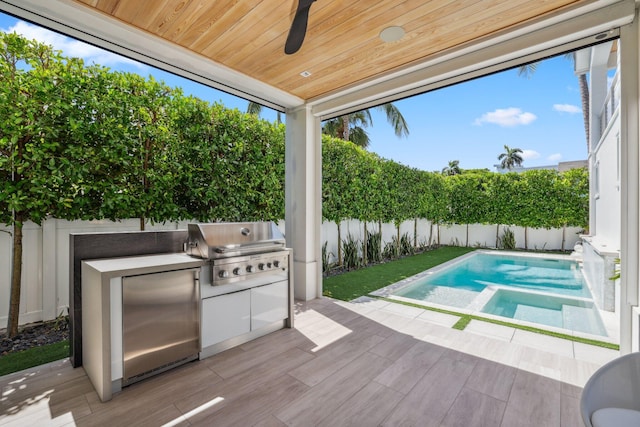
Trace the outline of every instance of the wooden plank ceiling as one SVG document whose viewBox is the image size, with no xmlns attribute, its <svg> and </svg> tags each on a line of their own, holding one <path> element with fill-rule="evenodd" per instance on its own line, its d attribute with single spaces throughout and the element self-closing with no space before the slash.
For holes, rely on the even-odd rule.
<svg viewBox="0 0 640 427">
<path fill-rule="evenodd" d="M 300 50 L 291 56 L 284 53 L 284 45 L 297 5 L 296 0 L 73 0 L 126 23 L 305 100 L 317 98 L 426 59 L 441 52 L 536 19 L 588 0 L 375 0 L 317 0 L 311 7 L 306 38 Z M 389 26 L 402 26 L 406 34 L 398 41 L 386 43 L 379 38 L 380 31 Z M 300 76 L 305 71 L 312 74 L 307 77 Z"/>
</svg>

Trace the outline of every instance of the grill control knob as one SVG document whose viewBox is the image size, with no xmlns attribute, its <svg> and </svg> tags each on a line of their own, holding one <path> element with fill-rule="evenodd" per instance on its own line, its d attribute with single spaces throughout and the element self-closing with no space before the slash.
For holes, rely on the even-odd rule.
<svg viewBox="0 0 640 427">
<path fill-rule="evenodd" d="M 267 268 L 271 268 L 272 265 L 269 261 L 267 264 Z"/>
<path fill-rule="evenodd" d="M 233 269 L 233 274 L 236 275 L 240 275 L 240 269 L 241 268 L 237 267 Z"/>
<path fill-rule="evenodd" d="M 219 271 L 218 276 L 221 278 L 225 278 L 229 277 L 229 275 L 228 271 L 224 270 L 220 270 L 222 271 Z"/>
<path fill-rule="evenodd" d="M 258 268 L 260 270 L 264 270 L 265 268 L 265 264 L 263 263 L 259 263 Z"/>
<path fill-rule="evenodd" d="M 246 272 L 249 273 L 253 272 L 253 266 L 249 265 L 246 268 Z"/>
<path fill-rule="evenodd" d="M 273 264 L 275 268 L 278 268 L 280 263 L 280 261 L 276 260 L 274 260 Z"/>
</svg>

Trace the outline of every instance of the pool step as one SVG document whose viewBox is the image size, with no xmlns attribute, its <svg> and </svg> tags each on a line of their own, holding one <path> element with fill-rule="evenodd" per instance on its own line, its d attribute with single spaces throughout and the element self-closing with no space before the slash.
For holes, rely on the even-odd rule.
<svg viewBox="0 0 640 427">
<path fill-rule="evenodd" d="M 589 308 L 572 305 L 563 305 L 562 309 L 563 313 L 564 328 L 579 332 L 582 332 L 601 335 L 606 335 L 606 330 L 602 324 L 593 308 Z"/>
<path fill-rule="evenodd" d="M 550 326 L 563 327 L 563 312 L 559 310 L 528 305 L 518 304 L 513 317 L 515 319 L 531 322 L 545 324 Z"/>
<path fill-rule="evenodd" d="M 466 308 L 472 311 L 482 311 L 483 307 L 488 303 L 495 294 L 497 292 L 497 288 L 494 286 L 488 286 L 483 290 L 478 295 Z"/>
<path fill-rule="evenodd" d="M 584 308 L 571 305 L 563 304 L 562 308 L 564 328 L 574 330 L 576 325 L 580 324 L 580 319 L 584 317 Z"/>
</svg>

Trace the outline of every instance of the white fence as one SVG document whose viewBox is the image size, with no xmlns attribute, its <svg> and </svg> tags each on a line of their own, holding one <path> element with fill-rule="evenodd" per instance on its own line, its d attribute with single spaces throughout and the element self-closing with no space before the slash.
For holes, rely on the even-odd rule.
<svg viewBox="0 0 640 427">
<path fill-rule="evenodd" d="M 66 310 L 69 304 L 69 237 L 70 233 L 133 231 L 139 230 L 139 219 L 133 219 L 119 222 L 103 221 L 71 221 L 48 219 L 40 226 L 30 223 L 25 224 L 23 236 L 23 268 L 21 293 L 20 324 L 52 319 Z M 467 246 L 495 247 L 497 226 L 472 225 L 468 226 L 440 226 L 440 243 Z M 0 329 L 5 327 L 8 315 L 11 275 L 12 241 L 11 228 L 0 226 Z M 563 230 L 527 229 L 527 248 L 532 249 L 562 249 Z M 328 251 L 337 255 L 337 227 L 335 223 L 324 223 L 322 227 L 322 243 L 327 242 Z M 419 244 L 427 242 L 432 231 L 431 243 L 438 243 L 438 228 L 427 221 L 419 220 L 417 226 Z M 341 234 L 344 240 L 349 232 L 354 238 L 362 240 L 364 226 L 358 221 L 344 221 L 341 225 Z M 187 222 L 146 225 L 147 230 L 169 230 L 186 229 Z M 578 240 L 578 228 L 568 228 L 564 231 L 565 239 L 564 249 L 571 249 Z M 382 224 L 383 244 L 390 241 L 397 234 L 394 224 Z M 515 234 L 517 247 L 525 248 L 524 228 L 510 227 Z M 414 220 L 401 224 L 401 235 L 407 233 L 414 238 Z M 378 231 L 378 223 L 372 223 L 367 225 L 370 231 Z M 278 225 L 284 232 L 284 222 Z M 500 226 L 500 236 L 506 227 Z"/>
<path fill-rule="evenodd" d="M 571 250 L 580 239 L 579 234 L 583 229 L 576 227 L 568 227 L 564 229 L 544 229 L 475 224 L 465 225 L 443 225 L 439 227 L 426 220 L 418 220 L 416 225 L 413 220 L 400 224 L 400 235 L 407 233 L 413 242 L 415 237 L 418 245 L 440 244 L 445 245 L 496 248 L 496 237 L 502 237 L 505 230 L 509 229 L 514 233 L 516 248 L 534 250 Z M 322 229 L 322 243 L 327 242 L 327 251 L 330 255 L 330 262 L 335 262 L 337 255 L 338 232 L 336 223 L 324 222 Z M 362 222 L 355 220 L 346 220 L 341 223 L 340 233 L 342 240 L 346 240 L 349 235 L 362 242 L 364 233 L 364 227 Z M 382 224 L 382 247 L 397 235 L 397 230 L 394 224 Z M 378 223 L 367 223 L 368 232 L 378 232 Z"/>
</svg>

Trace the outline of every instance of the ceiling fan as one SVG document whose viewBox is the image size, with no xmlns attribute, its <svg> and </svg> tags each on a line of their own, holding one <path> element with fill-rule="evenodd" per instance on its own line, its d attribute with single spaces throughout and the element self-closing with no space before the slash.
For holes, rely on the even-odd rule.
<svg viewBox="0 0 640 427">
<path fill-rule="evenodd" d="M 288 34 L 284 50 L 286 54 L 295 54 L 301 47 L 305 37 L 307 26 L 310 7 L 315 0 L 298 0 L 298 6 Z"/>
</svg>

